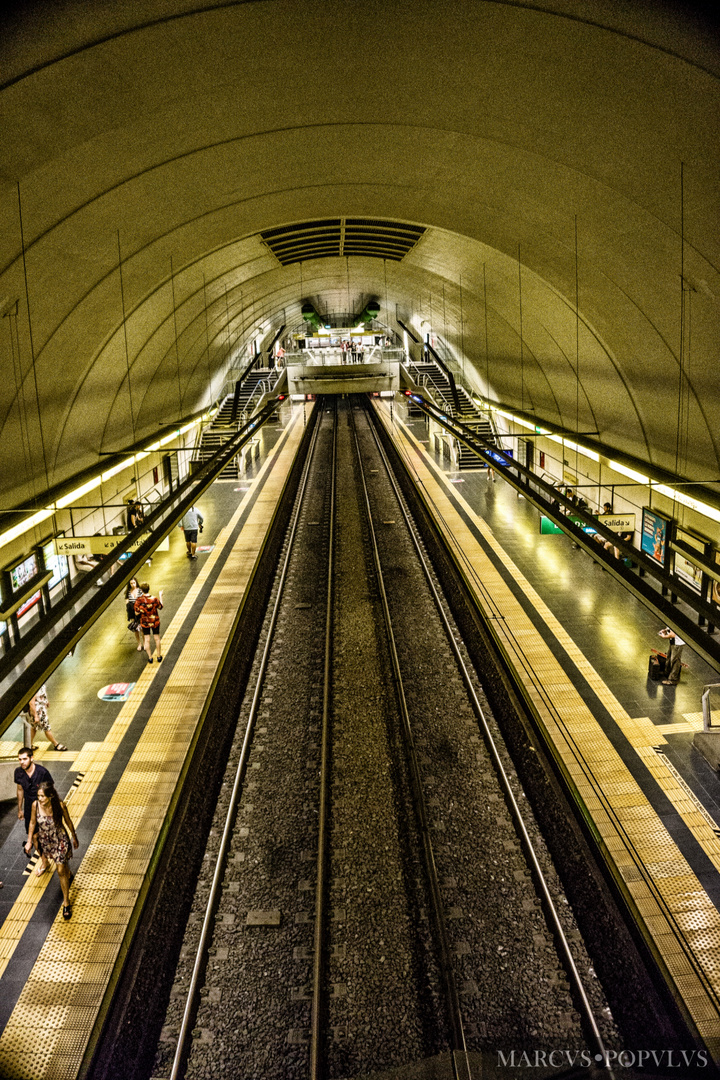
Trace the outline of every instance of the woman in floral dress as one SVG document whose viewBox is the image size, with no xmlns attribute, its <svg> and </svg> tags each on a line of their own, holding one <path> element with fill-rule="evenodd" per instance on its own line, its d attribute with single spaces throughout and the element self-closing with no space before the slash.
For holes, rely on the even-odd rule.
<svg viewBox="0 0 720 1080">
<path fill-rule="evenodd" d="M 43 685 L 30 700 L 28 704 L 30 715 L 29 721 L 31 729 L 31 745 L 34 750 L 38 748 L 34 745 L 37 727 L 44 731 L 56 751 L 66 751 L 67 747 L 57 741 L 50 728 L 48 713 L 49 704 L 45 684 Z"/>
<path fill-rule="evenodd" d="M 43 857 L 54 860 L 60 881 L 63 897 L 63 919 L 70 919 L 72 912 L 69 897 L 70 878 L 69 861 L 72 856 L 73 848 L 77 849 L 78 841 L 75 829 L 64 802 L 60 800 L 54 785 L 47 780 L 38 785 L 37 801 L 33 805 L 28 841 L 24 848 L 29 855 L 37 836 L 40 842 Z M 37 874 L 44 872 L 44 868 L 38 868 Z"/>
</svg>

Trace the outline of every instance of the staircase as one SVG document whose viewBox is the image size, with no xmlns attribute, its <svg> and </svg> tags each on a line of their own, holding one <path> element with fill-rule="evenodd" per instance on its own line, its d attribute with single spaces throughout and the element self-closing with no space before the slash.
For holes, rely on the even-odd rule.
<svg viewBox="0 0 720 1080">
<path fill-rule="evenodd" d="M 264 394 L 269 391 L 277 380 L 278 374 L 277 369 L 255 369 L 247 374 L 234 393 L 227 396 L 209 426 L 203 430 L 192 457 L 191 467 L 196 470 L 207 461 L 233 436 L 252 413 Z M 219 478 L 227 480 L 238 480 L 240 473 L 238 457 L 234 457 L 222 471 Z"/>
<path fill-rule="evenodd" d="M 478 435 L 492 444 L 496 446 L 496 436 L 488 414 L 479 410 L 463 387 L 457 386 L 460 408 L 458 412 L 452 401 L 450 382 L 436 361 L 417 363 L 411 361 L 409 366 L 417 384 L 427 389 L 438 405 L 450 417 L 455 418 L 475 431 Z M 458 466 L 460 471 L 485 468 L 483 460 L 463 443 L 457 440 Z"/>
</svg>

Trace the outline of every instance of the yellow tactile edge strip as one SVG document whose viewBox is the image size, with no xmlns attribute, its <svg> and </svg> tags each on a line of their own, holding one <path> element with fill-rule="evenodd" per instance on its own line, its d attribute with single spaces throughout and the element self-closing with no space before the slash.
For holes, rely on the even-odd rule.
<svg viewBox="0 0 720 1080">
<path fill-rule="evenodd" d="M 96 744 L 93 752 L 89 743 L 73 761 L 74 768 L 84 773 L 80 786 L 72 789 L 72 813 L 75 824 L 79 823 L 120 744 L 141 705 L 159 667 L 147 665 L 138 680 L 131 696 L 123 705 L 103 742 Z M 163 635 L 163 647 L 167 655 L 187 616 L 226 545 L 255 491 L 263 482 L 277 455 L 282 448 L 289 433 L 289 427 L 269 452 L 257 477 L 253 480 L 227 525 L 219 533 L 212 551 L 204 562 L 201 570 Z M 30 877 L 0 928 L 0 979 L 15 948 L 51 877 L 45 875 L 41 878 Z M 40 751 L 37 756 L 39 761 L 49 758 L 51 753 Z"/>
<path fill-rule="evenodd" d="M 297 411 L 272 459 L 268 458 L 254 484 L 259 485 L 274 459 L 278 467 L 257 498 L 240 535 L 229 554 L 213 588 L 212 597 L 224 596 L 223 612 L 217 613 L 215 603 L 207 605 L 198 617 L 141 736 L 81 864 L 72 887 L 73 917 L 68 923 L 58 914 L 0 1040 L 0 1068 L 6 1080 L 71 1080 L 76 1077 L 123 938 L 219 662 L 273 514 L 279 492 L 292 465 L 303 431 Z M 96 757 L 105 758 L 90 766 L 72 799 L 73 818 L 81 818 L 111 757 L 137 709 L 142 694 L 126 703 Z M 24 928 L 36 904 L 35 890 L 46 887 L 49 876 L 26 883 L 6 922 Z M 164 638 L 168 650 L 202 584 L 199 576 Z M 216 543 L 218 557 L 243 509 L 243 501 Z M 144 693 L 157 670 L 146 669 L 141 678 Z M 205 563 L 205 579 L 212 567 Z"/>
<path fill-rule="evenodd" d="M 491 618 L 503 645 L 558 752 L 644 921 L 682 1000 L 714 1058 L 720 1057 L 720 1017 L 717 1006 L 720 989 L 720 916 L 667 830 L 525 611 L 468 528 L 452 500 L 451 493 L 436 476 L 431 457 L 397 418 L 392 424 L 385 407 L 375 405 L 380 417 L 412 468 L 438 518 L 437 523 L 472 574 L 477 601 Z M 707 821 L 651 746 L 663 743 L 648 720 L 634 721 L 625 713 L 628 728 L 635 726 L 634 745 L 693 830 L 717 859 L 720 846 Z M 602 703 L 616 718 L 625 712 L 491 534 L 487 525 L 467 506 L 467 512 L 519 583 L 549 624 L 555 623 Z"/>
<path fill-rule="evenodd" d="M 653 748 L 668 744 L 665 735 L 693 731 L 702 727 L 702 713 L 688 714 L 685 718 L 686 724 L 656 725 L 647 717 L 632 718 L 627 712 L 540 596 L 498 542 L 487 523 L 467 503 L 460 492 L 452 490 L 452 495 L 463 504 L 463 509 L 509 573 L 522 589 L 549 630 L 560 644 L 655 779 L 715 868 L 720 872 L 720 841 L 716 833 L 717 825 L 689 786 L 684 784 L 665 757 L 656 753 Z M 432 459 L 411 433 L 404 427 L 406 436 L 433 466 Z"/>
</svg>

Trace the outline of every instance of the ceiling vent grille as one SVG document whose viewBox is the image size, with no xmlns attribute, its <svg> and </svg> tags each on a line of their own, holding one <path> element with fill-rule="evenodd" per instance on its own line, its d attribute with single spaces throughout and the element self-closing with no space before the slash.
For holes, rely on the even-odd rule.
<svg viewBox="0 0 720 1080">
<path fill-rule="evenodd" d="M 310 259 L 337 256 L 367 256 L 400 261 L 415 245 L 426 230 L 421 227 L 398 222 L 359 218 L 341 218 L 309 222 L 271 229 L 260 234 L 262 240 L 281 263 L 287 265 Z"/>
</svg>

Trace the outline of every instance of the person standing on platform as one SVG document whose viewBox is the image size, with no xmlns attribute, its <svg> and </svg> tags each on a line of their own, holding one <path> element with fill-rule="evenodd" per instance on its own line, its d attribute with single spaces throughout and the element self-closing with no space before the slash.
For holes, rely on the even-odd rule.
<svg viewBox="0 0 720 1080">
<path fill-rule="evenodd" d="M 158 663 L 162 662 L 159 612 L 163 607 L 162 599 L 163 593 L 161 589 L 157 597 L 149 596 L 150 588 L 149 584 L 145 582 L 140 585 L 141 595 L 135 602 L 135 615 L 139 619 L 144 641 L 144 647 L 147 654 L 149 663 L 153 663 L 150 638 L 152 637 L 155 643 L 155 653 Z"/>
<path fill-rule="evenodd" d="M 33 807 L 37 797 L 39 785 L 46 782 L 53 784 L 50 772 L 43 766 L 33 762 L 33 750 L 29 747 L 22 747 L 18 753 L 19 765 L 14 774 L 14 779 L 17 786 L 18 810 L 18 819 L 24 819 L 26 832 L 30 840 L 30 827 Z M 38 852 L 42 861 L 35 872 L 39 877 L 47 868 L 47 860 L 38 844 Z"/>
<path fill-rule="evenodd" d="M 31 749 L 38 749 L 35 745 L 36 729 L 43 730 L 56 751 L 66 751 L 67 747 L 57 741 L 50 728 L 48 714 L 48 708 L 49 704 L 45 685 L 44 684 L 28 702 L 29 714 L 29 722 L 31 729 Z"/>
<path fill-rule="evenodd" d="M 664 630 L 660 631 L 659 635 L 667 640 L 668 644 L 668 649 L 665 667 L 665 677 L 662 681 L 663 685 L 677 685 L 680 679 L 682 666 L 682 656 L 685 646 L 685 642 L 674 634 L 670 628 L 666 627 Z"/>
<path fill-rule="evenodd" d="M 63 897 L 63 919 L 70 920 L 72 913 L 69 897 L 70 878 L 69 861 L 72 856 L 73 848 L 77 849 L 79 844 L 76 832 L 65 803 L 61 800 L 52 782 L 44 781 L 38 785 L 37 800 L 33 803 L 29 837 L 25 849 L 29 853 L 34 839 L 37 846 L 42 845 L 43 856 L 47 866 L 47 857 L 53 859 L 60 880 Z"/>
<path fill-rule="evenodd" d="M 143 641 L 143 635 L 140 629 L 139 620 L 135 613 L 135 601 L 142 595 L 142 591 L 136 578 L 132 578 L 128 584 L 125 595 L 126 605 L 126 616 L 128 623 L 128 629 L 135 627 L 133 631 L 137 642 L 137 651 L 143 651 L 144 646 Z"/>
<path fill-rule="evenodd" d="M 197 559 L 196 548 L 198 536 L 198 531 L 202 532 L 204 519 L 200 513 L 192 506 L 185 514 L 181 522 L 187 547 L 187 556 L 191 559 Z"/>
</svg>

